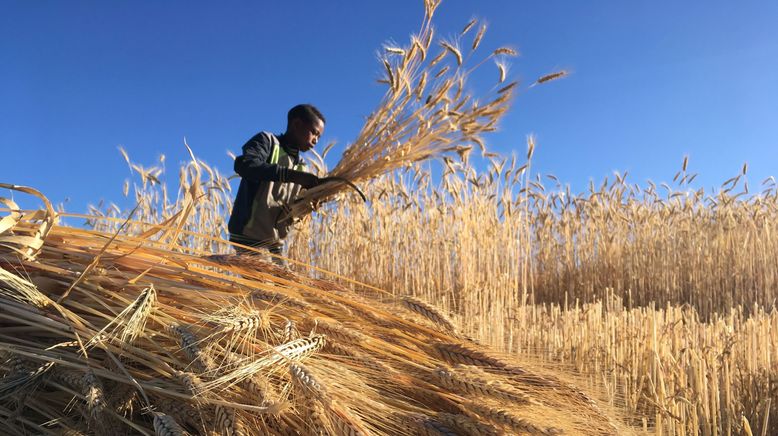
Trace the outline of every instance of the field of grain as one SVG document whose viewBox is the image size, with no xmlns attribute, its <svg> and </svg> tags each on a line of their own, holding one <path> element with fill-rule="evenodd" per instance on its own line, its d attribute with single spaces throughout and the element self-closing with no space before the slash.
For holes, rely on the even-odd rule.
<svg viewBox="0 0 778 436">
<path fill-rule="evenodd" d="M 426 1 L 427 13 L 420 30 L 405 46 L 386 46 L 382 64 L 386 94 L 332 170 L 325 168 L 326 149 L 313 159 L 317 173 L 358 184 L 367 203 L 347 183 L 331 183 L 311 190 L 289 209 L 297 228 L 288 243 L 289 271 L 256 257 L 237 256 L 225 239 L 233 194 L 228 176 L 195 157 L 180 167 L 177 186 L 169 189 L 161 162 L 143 167 L 121 151 L 135 178 L 124 183 L 125 207 L 97 203 L 86 215 L 56 212 L 37 191 L 7 184 L 0 187 L 41 198 L 42 211 L 22 211 L 8 198 L 0 199 L 0 350 L 3 354 L 0 413 L 5 434 L 260 434 L 634 434 L 685 435 L 778 434 L 778 318 L 774 306 L 778 290 L 778 191 L 774 178 L 749 182 L 747 166 L 713 192 L 695 186 L 693 164 L 685 159 L 669 182 L 656 185 L 618 174 L 581 192 L 572 191 L 559 176 L 537 174 L 532 165 L 533 137 L 516 157 L 490 153 L 484 139 L 509 108 L 518 85 L 506 76 L 505 58 L 516 54 L 508 45 L 474 58 L 487 26 L 473 20 L 453 39 L 438 39 L 431 21 L 438 2 Z M 467 76 L 487 60 L 496 62 L 497 84 L 481 95 L 470 94 Z M 537 79 L 542 85 L 567 75 L 563 70 Z M 61 220 L 83 220 L 83 228 L 58 225 Z"/>
<path fill-rule="evenodd" d="M 618 176 L 582 194 L 572 194 L 552 177 L 531 176 L 527 165 L 495 158 L 488 173 L 453 164 L 440 183 L 432 186 L 425 170 L 414 170 L 388 178 L 370 189 L 374 201 L 369 209 L 354 201 L 337 203 L 304 225 L 297 238 L 311 242 L 292 245 L 292 257 L 402 295 L 413 295 L 436 304 L 460 320 L 466 332 L 507 352 L 567 363 L 607 391 L 610 401 L 628 411 L 634 423 L 664 434 L 741 434 L 747 423 L 755 434 L 772 434 L 778 370 L 775 302 L 778 274 L 776 270 L 778 201 L 773 179 L 764 180 L 758 193 L 745 193 L 747 168 L 712 194 L 688 184 L 694 176 L 683 162 L 672 185 L 640 187 Z M 551 181 L 549 189 L 541 181 Z"/>
<path fill-rule="evenodd" d="M 620 176 L 574 195 L 553 176 L 540 177 L 531 173 L 531 147 L 522 161 L 491 155 L 492 165 L 483 173 L 461 162 L 445 160 L 445 174 L 436 185 L 424 165 L 401 170 L 362 187 L 372 202 L 366 204 L 355 194 L 344 194 L 299 223 L 288 256 L 302 263 L 292 268 L 316 274 L 302 264 L 315 266 L 347 287 L 374 286 L 398 298 L 411 297 L 440 309 L 461 332 L 524 362 L 552 365 L 555 371 L 578 376 L 577 384 L 595 394 L 636 430 L 662 434 L 772 434 L 775 409 L 778 317 L 773 308 L 777 273 L 774 260 L 778 247 L 774 232 L 778 199 L 772 178 L 762 182 L 758 193 L 747 193 L 747 167 L 712 193 L 692 187 L 694 175 L 683 161 L 672 184 L 639 186 Z M 230 196 L 226 179 L 213 170 L 202 188 L 217 187 L 193 210 L 200 218 L 189 223 L 191 230 L 223 229 Z M 159 185 L 137 183 L 136 195 L 163 210 L 176 211 L 175 202 L 160 204 Z M 231 251 L 222 242 L 190 236 L 186 245 L 218 252 Z M 121 219 L 93 221 L 103 231 L 116 231 Z"/>
<path fill-rule="evenodd" d="M 403 295 L 413 295 L 436 304 L 462 321 L 465 332 L 509 352 L 568 363 L 606 389 L 611 401 L 629 411 L 635 421 L 664 434 L 740 434 L 747 419 L 754 433 L 770 434 L 777 429 L 769 421 L 778 379 L 775 298 L 778 287 L 776 222 L 778 206 L 774 180 L 765 180 L 757 194 L 745 192 L 746 169 L 710 194 L 687 183 L 694 178 L 683 161 L 672 186 L 635 185 L 618 176 L 576 196 L 553 178 L 530 175 L 527 165 L 495 158 L 490 170 L 482 174 L 467 166 L 454 166 L 438 185 L 431 186 L 429 175 L 420 169 L 390 178 L 370 189 L 374 202 L 369 209 L 353 201 L 335 204 L 316 219 L 306 222 L 298 237 L 315 245 L 315 251 L 303 242 L 292 246 L 293 257 Z"/>
</svg>

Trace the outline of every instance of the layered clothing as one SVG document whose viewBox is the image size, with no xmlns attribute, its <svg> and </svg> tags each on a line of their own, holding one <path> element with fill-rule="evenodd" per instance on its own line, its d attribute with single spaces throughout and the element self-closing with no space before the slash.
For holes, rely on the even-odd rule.
<svg viewBox="0 0 778 436">
<path fill-rule="evenodd" d="M 279 253 L 292 224 L 292 220 L 287 218 L 289 207 L 302 189 L 300 185 L 287 181 L 287 171 L 291 169 L 299 171 L 305 171 L 305 164 L 299 154 L 299 150 L 291 146 L 283 135 L 277 135 L 267 132 L 260 132 L 249 140 L 242 148 L 242 154 L 235 159 L 234 169 L 241 179 L 228 226 L 231 241 L 250 246 L 266 248 L 275 253 Z"/>
</svg>

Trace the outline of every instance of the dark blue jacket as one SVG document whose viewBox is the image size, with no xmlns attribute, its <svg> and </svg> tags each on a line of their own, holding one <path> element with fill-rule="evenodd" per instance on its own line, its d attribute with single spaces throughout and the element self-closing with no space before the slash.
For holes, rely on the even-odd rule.
<svg viewBox="0 0 778 436">
<path fill-rule="evenodd" d="M 238 235 L 242 234 L 244 227 L 251 217 L 253 202 L 262 182 L 278 182 L 285 179 L 286 168 L 276 164 L 269 164 L 273 146 L 268 133 L 262 132 L 257 134 L 244 144 L 242 148 L 242 154 L 235 159 L 234 170 L 240 176 L 241 180 L 228 224 L 228 228 L 231 235 Z M 300 160 L 299 151 L 289 145 L 284 135 L 276 135 L 281 146 L 288 155 L 294 158 L 296 165 Z"/>
</svg>

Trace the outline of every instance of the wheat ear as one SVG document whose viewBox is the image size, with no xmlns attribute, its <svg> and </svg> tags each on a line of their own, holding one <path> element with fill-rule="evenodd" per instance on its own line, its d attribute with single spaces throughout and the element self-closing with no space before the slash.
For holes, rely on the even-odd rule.
<svg viewBox="0 0 778 436">
<path fill-rule="evenodd" d="M 496 424 L 522 434 L 549 436 L 561 434 L 562 430 L 552 427 L 543 427 L 533 424 L 527 419 L 516 416 L 509 411 L 472 401 L 465 404 L 466 409 Z"/>
<path fill-rule="evenodd" d="M 215 420 L 216 427 L 223 436 L 248 436 L 234 409 L 220 405 L 217 405 L 215 409 Z"/>
<path fill-rule="evenodd" d="M 188 435 L 171 416 L 156 412 L 154 414 L 153 425 L 156 436 L 183 436 Z"/>
<path fill-rule="evenodd" d="M 460 414 L 442 413 L 438 413 L 436 419 L 445 426 L 467 435 L 478 436 L 496 436 L 502 433 L 493 426 L 478 421 L 466 415 Z"/>
<path fill-rule="evenodd" d="M 432 383 L 465 396 L 480 396 L 508 402 L 515 404 L 529 404 L 533 402 L 531 397 L 508 386 L 504 386 L 479 378 L 468 376 L 447 368 L 438 368 L 430 374 L 429 378 Z"/>
<path fill-rule="evenodd" d="M 456 333 L 456 329 L 452 322 L 439 310 L 433 306 L 419 299 L 411 297 L 404 297 L 402 300 L 402 304 L 407 308 L 412 311 L 419 314 L 428 319 L 445 331 L 453 333 Z"/>
<path fill-rule="evenodd" d="M 186 327 L 177 324 L 173 324 L 167 327 L 168 332 L 178 338 L 182 350 L 189 360 L 192 365 L 200 372 L 205 372 L 214 367 L 215 365 L 211 358 L 201 351 L 197 337 Z"/>
</svg>

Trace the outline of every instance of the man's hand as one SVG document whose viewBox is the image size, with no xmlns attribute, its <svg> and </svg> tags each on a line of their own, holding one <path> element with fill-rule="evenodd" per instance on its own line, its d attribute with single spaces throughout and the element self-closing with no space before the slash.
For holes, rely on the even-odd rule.
<svg viewBox="0 0 778 436">
<path fill-rule="evenodd" d="M 304 189 L 310 189 L 317 186 L 321 183 L 321 179 L 313 174 L 301 171 L 291 170 L 291 169 L 287 171 L 286 177 L 286 181 L 294 183 L 301 185 Z"/>
</svg>

